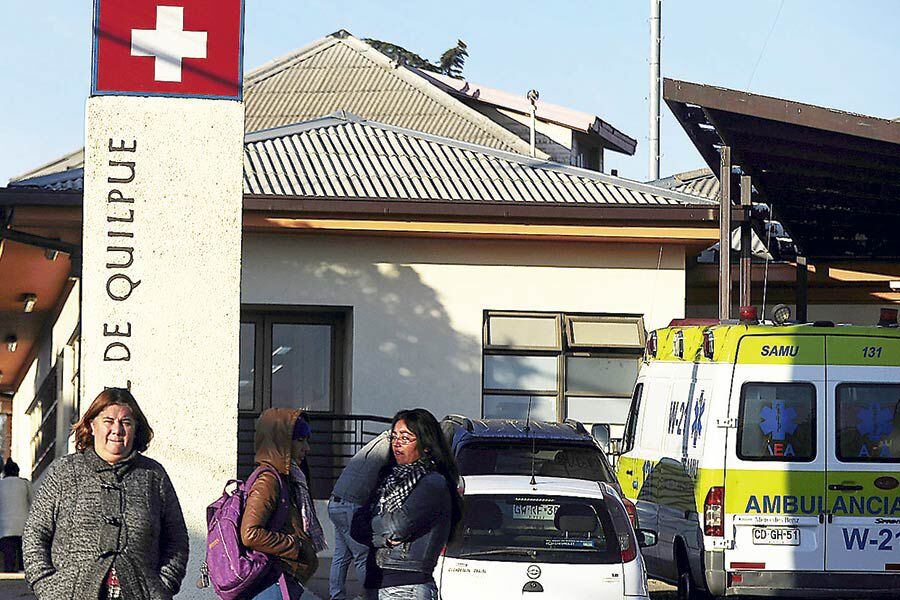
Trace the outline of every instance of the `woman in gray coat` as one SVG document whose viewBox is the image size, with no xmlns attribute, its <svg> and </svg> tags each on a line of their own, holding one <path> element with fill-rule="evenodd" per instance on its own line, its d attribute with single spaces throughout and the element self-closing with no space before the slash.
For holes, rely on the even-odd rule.
<svg viewBox="0 0 900 600">
<path fill-rule="evenodd" d="M 172 482 L 160 464 L 142 455 L 153 437 L 153 431 L 129 390 L 113 387 L 100 393 L 73 429 L 77 452 L 54 460 L 42 481 L 26 523 L 23 544 L 26 577 L 38 600 L 87 599 L 169 600 L 178 592 L 185 573 L 188 554 L 188 536 L 182 512 Z"/>
</svg>

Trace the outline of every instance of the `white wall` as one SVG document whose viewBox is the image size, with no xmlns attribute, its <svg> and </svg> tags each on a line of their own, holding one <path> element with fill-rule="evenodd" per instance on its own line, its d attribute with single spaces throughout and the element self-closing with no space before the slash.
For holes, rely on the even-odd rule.
<svg viewBox="0 0 900 600">
<path fill-rule="evenodd" d="M 684 251 L 679 247 L 665 247 L 661 257 L 659 244 L 599 244 L 575 242 L 502 241 L 309 235 L 254 235 L 243 237 L 242 304 L 322 305 L 352 308 L 352 412 L 390 415 L 400 408 L 425 405 L 439 417 L 449 412 L 481 415 L 481 361 L 483 310 L 510 310 L 644 313 L 648 330 L 658 328 L 683 315 L 685 300 Z"/>
</svg>

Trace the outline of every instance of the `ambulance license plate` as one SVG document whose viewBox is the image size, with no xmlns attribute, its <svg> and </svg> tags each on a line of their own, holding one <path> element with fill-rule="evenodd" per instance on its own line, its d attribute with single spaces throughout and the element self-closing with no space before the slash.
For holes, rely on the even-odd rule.
<svg viewBox="0 0 900 600">
<path fill-rule="evenodd" d="M 753 527 L 753 544 L 758 545 L 782 545 L 795 546 L 800 545 L 800 532 L 798 528 L 766 527 Z"/>
</svg>

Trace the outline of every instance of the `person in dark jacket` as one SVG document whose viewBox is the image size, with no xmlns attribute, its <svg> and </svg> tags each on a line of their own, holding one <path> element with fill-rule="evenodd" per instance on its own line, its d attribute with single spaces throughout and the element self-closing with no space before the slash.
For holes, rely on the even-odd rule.
<svg viewBox="0 0 900 600">
<path fill-rule="evenodd" d="M 333 524 L 335 544 L 329 579 L 329 594 L 331 600 L 346 600 L 346 581 L 349 564 L 353 560 L 358 581 L 365 586 L 369 546 L 352 538 L 350 529 L 355 515 L 368 501 L 377 487 L 380 473 L 393 463 L 390 440 L 390 431 L 386 431 L 374 438 L 353 456 L 335 483 L 328 505 L 328 515 Z M 364 589 L 363 597 L 367 600 L 377 599 L 377 590 Z"/>
<path fill-rule="evenodd" d="M 144 456 L 154 433 L 131 393 L 127 389 L 111 388 L 100 393 L 73 429 L 76 452 L 53 461 L 41 482 L 25 526 L 23 545 L 26 579 L 39 600 L 76 600 L 87 599 L 170 600 L 179 591 L 188 558 L 188 534 L 176 492 L 165 470 L 159 463 Z"/>
<path fill-rule="evenodd" d="M 257 421 L 255 437 L 255 463 L 273 468 L 279 476 L 267 471 L 260 474 L 249 491 L 240 526 L 241 541 L 246 548 L 267 554 L 275 558 L 275 568 L 253 598 L 260 600 L 298 600 L 303 593 L 303 586 L 316 570 L 318 563 L 313 542 L 303 527 L 303 516 L 290 489 L 292 461 L 299 466 L 309 449 L 310 425 L 304 420 L 299 418 L 302 411 L 284 408 L 272 408 L 263 412 Z M 287 499 L 287 516 L 283 526 L 276 530 L 270 524 L 283 497 Z M 285 485 L 285 495 L 281 494 Z"/>
<path fill-rule="evenodd" d="M 396 464 L 382 480 L 369 506 L 372 546 L 375 550 L 375 563 L 378 567 L 371 576 L 377 577 L 378 600 L 437 600 L 437 589 L 432 574 L 441 551 L 451 536 L 461 516 L 461 500 L 457 491 L 459 478 L 457 466 L 436 419 L 428 410 L 419 408 L 399 411 L 393 419 L 391 431 L 391 447 Z"/>
</svg>

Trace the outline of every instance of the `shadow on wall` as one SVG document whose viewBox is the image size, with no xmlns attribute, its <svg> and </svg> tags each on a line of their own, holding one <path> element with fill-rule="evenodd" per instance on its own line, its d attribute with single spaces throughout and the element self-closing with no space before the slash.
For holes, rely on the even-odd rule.
<svg viewBox="0 0 900 600">
<path fill-rule="evenodd" d="M 440 419 L 446 412 L 461 412 L 478 416 L 481 410 L 481 340 L 455 329 L 436 291 L 424 283 L 413 267 L 391 264 L 350 265 L 326 261 L 302 263 L 286 259 L 281 266 L 293 276 L 286 278 L 303 283 L 288 287 L 291 281 L 284 281 L 279 289 L 269 289 L 267 301 L 298 306 L 352 306 L 351 343 L 347 350 L 345 380 L 352 381 L 352 412 L 391 416 L 399 409 L 420 406 L 428 408 Z"/>
</svg>

